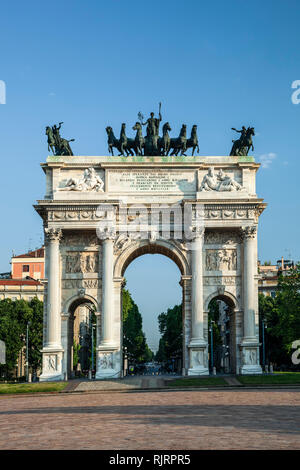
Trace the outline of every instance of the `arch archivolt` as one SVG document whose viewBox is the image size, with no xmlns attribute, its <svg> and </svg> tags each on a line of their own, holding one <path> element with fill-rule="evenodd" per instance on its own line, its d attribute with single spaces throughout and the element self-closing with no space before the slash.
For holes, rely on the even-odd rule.
<svg viewBox="0 0 300 470">
<path fill-rule="evenodd" d="M 142 240 L 134 241 L 128 245 L 126 247 L 117 257 L 114 264 L 114 277 L 117 278 L 123 277 L 125 270 L 133 260 L 145 254 L 161 254 L 173 260 L 178 267 L 182 275 L 190 275 L 191 271 L 190 264 L 187 258 L 186 251 L 180 250 L 176 244 L 168 240 L 160 240 L 160 239 L 152 243 L 148 240 Z"/>
<path fill-rule="evenodd" d="M 204 309 L 207 313 L 209 309 L 209 303 L 215 298 L 219 298 L 217 299 L 222 300 L 227 303 L 228 303 L 230 307 L 232 307 L 234 311 L 236 311 L 240 310 L 239 302 L 238 301 L 236 297 L 230 292 L 225 290 L 221 293 L 217 290 L 215 290 L 215 291 L 207 296 L 204 301 Z"/>
<path fill-rule="evenodd" d="M 97 300 L 92 296 L 88 294 L 80 295 L 76 294 L 69 298 L 65 301 L 63 306 L 62 313 L 63 315 L 69 317 L 78 306 L 88 302 L 92 303 L 95 307 L 97 312 L 98 310 L 99 312 L 99 306 Z"/>
</svg>

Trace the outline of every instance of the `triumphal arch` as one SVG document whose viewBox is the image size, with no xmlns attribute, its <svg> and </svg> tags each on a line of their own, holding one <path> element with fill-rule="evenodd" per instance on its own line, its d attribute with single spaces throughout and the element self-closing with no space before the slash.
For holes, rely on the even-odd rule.
<svg viewBox="0 0 300 470">
<path fill-rule="evenodd" d="M 72 318 L 75 309 L 88 303 L 96 313 L 96 378 L 121 377 L 123 368 L 122 347 L 122 316 L 121 293 L 125 270 L 132 260 L 146 253 L 160 253 L 172 259 L 181 271 L 183 331 L 183 375 L 209 375 L 208 358 L 208 305 L 213 298 L 224 300 L 230 307 L 230 340 L 229 353 L 232 372 L 245 374 L 260 373 L 258 311 L 257 267 L 257 229 L 259 216 L 266 206 L 256 193 L 256 175 L 259 165 L 250 156 L 150 156 L 139 156 L 50 156 L 42 165 L 46 178 L 46 194 L 35 207 L 44 222 L 46 261 L 43 358 L 43 369 L 40 380 L 62 380 L 70 374 L 72 338 L 70 333 Z"/>
</svg>

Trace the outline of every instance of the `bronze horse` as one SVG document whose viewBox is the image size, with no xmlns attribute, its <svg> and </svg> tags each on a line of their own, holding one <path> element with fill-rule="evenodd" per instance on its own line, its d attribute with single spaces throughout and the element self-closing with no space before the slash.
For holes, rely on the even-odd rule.
<svg viewBox="0 0 300 470">
<path fill-rule="evenodd" d="M 170 149 L 171 147 L 170 155 L 173 155 L 178 156 L 179 151 L 181 150 L 181 156 L 186 156 L 185 153 L 187 149 L 186 127 L 184 123 L 181 128 L 180 133 L 178 138 L 171 138 L 170 141 Z"/>
<path fill-rule="evenodd" d="M 199 152 L 198 138 L 197 135 L 197 125 L 193 125 L 191 132 L 191 137 L 188 139 L 187 140 L 186 149 L 192 148 L 192 156 L 194 156 L 194 152 L 197 147 L 197 152 Z"/>
<path fill-rule="evenodd" d="M 162 137 L 158 139 L 158 149 L 161 150 L 161 154 L 165 156 L 167 156 L 169 152 L 171 140 L 168 131 L 172 130 L 169 124 L 169 122 L 166 122 L 163 126 L 163 135 Z"/>
<path fill-rule="evenodd" d="M 127 139 L 125 132 L 125 124 L 122 124 L 122 126 L 120 136 L 120 140 L 115 137 L 113 130 L 111 126 L 106 126 L 106 130 L 108 137 L 108 151 L 114 156 L 113 150 L 114 146 L 119 152 L 119 156 L 124 156 L 124 151 L 126 152 L 126 156 L 130 155 L 134 155 L 130 148 L 129 149 L 132 139 Z"/>
</svg>

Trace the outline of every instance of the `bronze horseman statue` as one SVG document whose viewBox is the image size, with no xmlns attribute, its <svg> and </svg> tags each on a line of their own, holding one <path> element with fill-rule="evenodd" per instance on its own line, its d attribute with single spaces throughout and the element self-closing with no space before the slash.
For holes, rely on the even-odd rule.
<svg viewBox="0 0 300 470">
<path fill-rule="evenodd" d="M 53 155 L 68 156 L 73 156 L 73 154 L 69 142 L 76 140 L 74 139 L 69 140 L 65 139 L 60 136 L 60 129 L 63 122 L 60 122 L 58 126 L 55 125 L 51 127 L 49 126 L 46 127 L 46 134 L 48 138 L 48 151 L 52 150 Z"/>
<path fill-rule="evenodd" d="M 131 155 L 142 156 L 166 156 L 170 155 L 179 156 L 177 155 L 186 156 L 187 149 L 191 148 L 194 156 L 195 150 L 199 151 L 197 132 L 197 125 L 193 125 L 190 138 L 186 137 L 187 129 L 185 124 L 182 124 L 180 135 L 176 138 L 170 138 L 169 133 L 171 129 L 169 122 L 164 123 L 162 130 L 162 137 L 159 136 L 159 128 L 162 120 L 161 107 L 161 102 L 159 106 L 158 118 L 155 117 L 153 112 L 150 113 L 150 117 L 144 122 L 144 116 L 139 111 L 138 116 L 139 121 L 131 128 L 137 132 L 134 139 L 126 137 L 126 126 L 124 122 L 121 127 L 120 139 L 116 138 L 111 126 L 106 126 L 106 131 L 108 138 L 108 151 L 114 156 L 113 147 L 119 151 L 119 156 L 127 156 Z M 142 131 L 143 126 L 146 126 L 146 136 L 144 137 Z"/>
<path fill-rule="evenodd" d="M 241 134 L 239 139 L 235 140 L 232 140 L 233 144 L 231 149 L 230 156 L 247 156 L 250 149 L 251 147 L 253 152 L 254 151 L 254 147 L 253 145 L 252 138 L 255 134 L 254 129 L 253 127 L 249 127 L 246 129 L 244 125 L 240 131 L 234 128 L 231 129 L 236 132 Z"/>
</svg>

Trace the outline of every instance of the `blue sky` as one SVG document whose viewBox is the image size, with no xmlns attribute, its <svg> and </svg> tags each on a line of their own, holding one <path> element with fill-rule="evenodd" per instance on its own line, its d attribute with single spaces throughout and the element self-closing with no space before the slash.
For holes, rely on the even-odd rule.
<svg viewBox="0 0 300 470">
<path fill-rule="evenodd" d="M 46 125 L 64 120 L 62 136 L 77 139 L 73 144 L 74 155 L 107 155 L 105 127 L 111 124 L 118 135 L 121 122 L 134 123 L 139 110 L 146 115 L 157 108 L 161 100 L 163 119 L 170 122 L 173 134 L 177 134 L 183 121 L 186 125 L 198 124 L 200 155 L 224 155 L 229 153 L 233 127 L 253 125 L 256 131 L 254 155 L 257 161 L 269 161 L 266 168 L 260 168 L 257 178 L 257 192 L 269 205 L 261 217 L 259 235 L 259 258 L 275 261 L 283 255 L 300 260 L 299 229 L 299 186 L 300 158 L 299 143 L 300 105 L 291 104 L 292 82 L 300 78 L 299 34 L 300 2 L 292 0 L 213 1 L 209 2 L 196 0 L 139 2 L 134 0 L 62 1 L 54 0 L 50 3 L 35 1 L 10 1 L 1 5 L 1 46 L 0 79 L 5 81 L 7 89 L 6 105 L 0 104 L 1 208 L 2 223 L 0 253 L 0 272 L 8 270 L 11 251 L 23 252 L 40 244 L 41 222 L 31 205 L 43 197 L 45 181 L 39 165 L 47 157 L 47 146 L 44 131 Z"/>
</svg>

